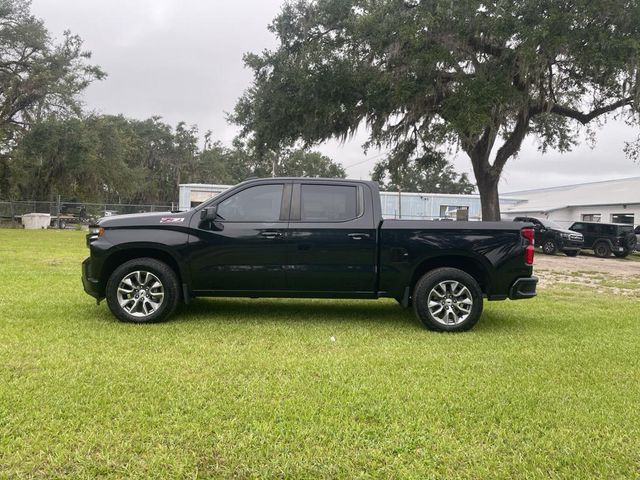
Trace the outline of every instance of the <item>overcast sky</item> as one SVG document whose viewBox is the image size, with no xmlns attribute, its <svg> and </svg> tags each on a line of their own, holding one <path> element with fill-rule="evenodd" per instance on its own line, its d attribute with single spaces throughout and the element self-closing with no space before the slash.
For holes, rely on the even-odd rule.
<svg viewBox="0 0 640 480">
<path fill-rule="evenodd" d="M 88 50 L 93 51 L 93 60 L 109 74 L 107 78 L 90 86 L 85 95 L 86 109 L 138 118 L 159 115 L 173 125 L 180 121 L 198 125 L 201 131 L 212 130 L 214 137 L 228 144 L 236 133 L 236 127 L 226 123 L 225 113 L 232 110 L 237 99 L 250 84 L 251 72 L 243 67 L 242 57 L 245 52 L 256 52 L 275 46 L 275 39 L 266 28 L 279 10 L 283 0 L 33 0 L 33 12 L 44 20 L 50 31 L 58 37 L 66 28 L 82 37 Z M 625 158 L 623 151 L 624 141 L 635 139 L 639 131 L 612 121 L 598 133 L 598 144 L 594 150 L 584 144 L 567 155 L 551 152 L 541 156 L 533 142 L 526 142 L 518 158 L 510 160 L 503 175 L 501 191 L 506 192 L 517 190 L 634 176 L 640 176 L 640 166 Z M 321 146 L 320 150 L 345 166 L 350 177 L 367 178 L 381 152 L 371 151 L 367 157 L 362 153 L 361 145 L 366 138 L 366 132 L 360 132 L 355 138 L 343 144 L 333 141 Z M 462 153 L 451 159 L 459 171 L 472 171 L 468 158 Z"/>
</svg>

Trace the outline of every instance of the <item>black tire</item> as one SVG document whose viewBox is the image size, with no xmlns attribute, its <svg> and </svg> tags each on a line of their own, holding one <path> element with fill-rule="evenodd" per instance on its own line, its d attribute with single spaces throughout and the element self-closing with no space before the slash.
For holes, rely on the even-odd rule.
<svg viewBox="0 0 640 480">
<path fill-rule="evenodd" d="M 579 253 L 579 251 L 575 250 L 569 250 L 564 252 L 566 256 L 571 257 L 577 257 Z"/>
<path fill-rule="evenodd" d="M 622 252 L 614 252 L 615 257 L 620 258 L 625 258 L 629 256 L 631 252 L 628 250 L 626 250 Z"/>
<path fill-rule="evenodd" d="M 554 241 L 549 239 L 549 240 L 544 241 L 542 245 L 542 250 L 545 254 L 550 255 L 555 255 L 557 252 L 558 248 L 555 242 Z"/>
<path fill-rule="evenodd" d="M 598 242 L 594 247 L 594 253 L 597 257 L 602 258 L 606 258 L 610 257 L 611 253 L 611 250 L 609 245 L 605 242 Z"/>
<path fill-rule="evenodd" d="M 479 321 L 483 308 L 483 295 L 480 287 L 472 276 L 461 270 L 453 268 L 438 268 L 427 273 L 421 277 L 414 288 L 413 297 L 413 305 L 415 314 L 425 327 L 431 330 L 440 331 L 456 332 L 469 330 Z M 466 318 L 458 323 L 448 324 L 434 316 L 428 305 L 430 294 L 444 282 L 456 282 L 465 287 L 472 302 L 471 308 Z M 450 303 L 449 306 L 443 307 L 448 309 L 456 314 L 460 312 L 457 306 Z"/>
<path fill-rule="evenodd" d="M 120 321 L 136 323 L 152 323 L 165 320 L 175 311 L 180 298 L 178 278 L 173 269 L 161 261 L 151 258 L 139 258 L 128 261 L 116 268 L 109 278 L 106 288 L 106 299 L 110 310 Z M 118 289 L 122 281 L 129 275 L 138 271 L 151 273 L 152 277 L 142 276 L 152 280 L 154 275 L 160 283 L 163 295 L 158 307 L 153 311 L 145 315 L 144 312 L 137 311 L 132 313 L 121 306 L 118 296 Z M 145 292 L 151 292 L 151 287 L 146 288 Z M 132 285 L 132 293 L 134 293 L 136 285 Z M 159 297 L 154 297 L 153 300 L 157 301 Z M 129 300 L 136 302 L 133 298 Z"/>
</svg>

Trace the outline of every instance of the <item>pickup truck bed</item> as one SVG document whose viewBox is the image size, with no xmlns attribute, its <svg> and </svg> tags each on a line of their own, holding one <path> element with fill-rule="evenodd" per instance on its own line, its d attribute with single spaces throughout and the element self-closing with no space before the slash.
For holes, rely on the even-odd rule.
<svg viewBox="0 0 640 480">
<path fill-rule="evenodd" d="M 480 319 L 483 298 L 494 300 L 532 298 L 535 294 L 537 280 L 533 275 L 533 231 L 529 226 L 510 222 L 456 222 L 385 220 L 381 217 L 379 192 L 375 183 L 364 181 L 295 178 L 269 178 L 244 182 L 188 212 L 127 215 L 104 218 L 92 227 L 87 239 L 91 254 L 83 264 L 83 284 L 86 292 L 100 300 L 105 298 L 114 315 L 121 320 L 144 323 L 166 319 L 181 300 L 187 303 L 197 296 L 368 298 L 391 297 L 406 307 L 413 305 L 416 314 L 427 327 L 436 330 L 458 331 L 470 329 Z"/>
</svg>

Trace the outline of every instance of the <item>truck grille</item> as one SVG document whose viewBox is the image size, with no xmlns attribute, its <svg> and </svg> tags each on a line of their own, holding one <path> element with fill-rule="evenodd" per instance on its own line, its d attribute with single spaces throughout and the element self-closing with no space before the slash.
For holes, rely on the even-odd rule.
<svg viewBox="0 0 640 480">
<path fill-rule="evenodd" d="M 571 234 L 570 236 L 570 240 L 579 241 L 583 241 L 583 236 L 581 235 Z"/>
</svg>

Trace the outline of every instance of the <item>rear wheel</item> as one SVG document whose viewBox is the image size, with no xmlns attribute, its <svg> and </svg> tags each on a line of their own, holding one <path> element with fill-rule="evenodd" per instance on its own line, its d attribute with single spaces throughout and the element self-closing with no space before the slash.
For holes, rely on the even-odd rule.
<svg viewBox="0 0 640 480">
<path fill-rule="evenodd" d="M 602 258 L 606 258 L 610 256 L 611 254 L 611 250 L 609 246 L 606 242 L 598 242 L 594 247 L 594 252 L 596 256 Z"/>
<path fill-rule="evenodd" d="M 106 290 L 106 300 L 111 311 L 120 321 L 138 323 L 150 323 L 164 320 L 170 316 L 176 309 L 179 299 L 178 279 L 175 273 L 169 266 L 162 262 L 151 258 L 139 258 L 127 262 L 117 268 L 108 279 Z"/>
<path fill-rule="evenodd" d="M 556 243 L 552 240 L 547 240 L 543 243 L 542 248 L 543 252 L 548 255 L 552 255 L 556 254 L 557 250 L 557 246 Z"/>
<path fill-rule="evenodd" d="M 630 252 L 631 251 L 626 250 L 622 252 L 615 252 L 614 255 L 618 258 L 625 258 L 629 256 Z"/>
<path fill-rule="evenodd" d="M 483 298 L 481 289 L 475 279 L 464 271 L 453 268 L 439 268 L 426 273 L 416 284 L 413 296 L 413 303 L 415 314 L 428 329 L 439 331 L 465 331 L 471 329 L 477 322 L 481 315 L 483 307 Z"/>
</svg>

